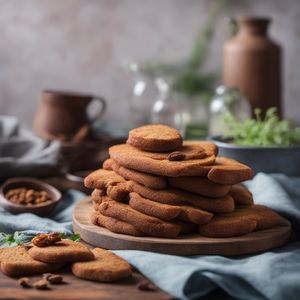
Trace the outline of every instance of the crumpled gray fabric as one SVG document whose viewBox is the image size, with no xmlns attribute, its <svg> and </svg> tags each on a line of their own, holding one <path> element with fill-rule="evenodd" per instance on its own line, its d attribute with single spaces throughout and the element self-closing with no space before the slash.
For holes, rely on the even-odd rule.
<svg viewBox="0 0 300 300">
<path fill-rule="evenodd" d="M 48 142 L 36 136 L 32 133 L 22 128 L 17 118 L 10 116 L 0 116 L 0 182 L 10 177 L 23 176 L 36 177 L 51 176 L 59 173 L 61 168 L 59 163 L 60 147 L 60 143 L 56 141 Z"/>
</svg>

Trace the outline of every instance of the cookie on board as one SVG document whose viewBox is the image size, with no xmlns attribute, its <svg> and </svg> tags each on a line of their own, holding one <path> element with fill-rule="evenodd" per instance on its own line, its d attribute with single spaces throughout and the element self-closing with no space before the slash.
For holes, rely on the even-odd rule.
<svg viewBox="0 0 300 300">
<path fill-rule="evenodd" d="M 250 206 L 254 204 L 252 193 L 245 187 L 243 185 L 237 184 L 238 185 L 233 185 L 230 190 L 230 194 L 234 200 L 236 206 Z"/>
<path fill-rule="evenodd" d="M 115 218 L 106 216 L 97 211 L 92 214 L 91 219 L 92 223 L 99 226 L 103 227 L 115 233 L 124 234 L 135 236 L 145 236 L 145 233 L 142 232 L 130 224 L 116 219 Z"/>
<path fill-rule="evenodd" d="M 231 187 L 232 186 L 228 185 L 218 184 L 213 182 L 206 178 L 202 177 L 196 177 L 192 176 L 188 177 L 187 176 L 183 177 L 172 177 L 168 178 L 168 181 L 171 186 L 176 188 L 185 190 L 186 191 L 209 197 L 222 197 L 228 194 L 229 191 Z"/>
<path fill-rule="evenodd" d="M 126 204 L 114 201 L 103 202 L 99 207 L 99 210 L 103 215 L 111 217 L 133 225 L 134 227 L 151 236 L 164 237 L 176 237 L 180 232 L 180 226 L 159 219 L 155 217 L 149 216 L 135 210 Z"/>
</svg>

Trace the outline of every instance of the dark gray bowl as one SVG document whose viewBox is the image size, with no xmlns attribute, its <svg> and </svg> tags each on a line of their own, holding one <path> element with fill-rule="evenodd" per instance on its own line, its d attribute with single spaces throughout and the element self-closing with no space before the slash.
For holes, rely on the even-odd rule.
<svg viewBox="0 0 300 300">
<path fill-rule="evenodd" d="M 218 146 L 219 150 L 219 156 L 225 156 L 237 160 L 250 166 L 254 171 L 254 173 L 262 172 L 269 173 L 282 173 L 291 176 L 300 176 L 300 147 L 259 147 L 243 146 L 235 145 L 231 143 L 224 141 L 221 136 L 216 136 L 208 138 Z"/>
</svg>

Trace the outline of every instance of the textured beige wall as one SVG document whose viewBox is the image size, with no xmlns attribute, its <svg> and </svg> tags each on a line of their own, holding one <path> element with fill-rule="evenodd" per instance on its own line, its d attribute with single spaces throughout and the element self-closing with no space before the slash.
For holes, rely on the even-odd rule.
<svg viewBox="0 0 300 300">
<path fill-rule="evenodd" d="M 188 52 L 193 38 L 204 21 L 211 1 L 202 0 L 61 0 L 0 0 L 0 113 L 17 115 L 29 126 L 42 88 L 74 89 L 102 94 L 109 101 L 109 108 L 105 118 L 116 124 L 123 124 L 130 120 L 128 101 L 130 94 L 130 80 L 121 68 L 121 62 L 125 59 L 133 59 L 140 61 L 151 58 L 165 58 L 170 60 L 180 58 Z M 285 63 L 284 68 L 284 99 L 286 116 L 300 122 L 300 0 L 268 0 L 236 1 L 228 0 L 225 9 L 219 19 L 216 33 L 207 65 L 209 69 L 221 71 L 221 63 L 222 44 L 228 37 L 225 15 L 249 14 L 271 15 L 274 19 L 270 34 L 284 46 Z"/>
</svg>

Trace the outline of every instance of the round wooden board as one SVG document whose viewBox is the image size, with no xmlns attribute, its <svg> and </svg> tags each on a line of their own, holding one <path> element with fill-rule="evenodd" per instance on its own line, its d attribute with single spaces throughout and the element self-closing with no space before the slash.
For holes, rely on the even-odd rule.
<svg viewBox="0 0 300 300">
<path fill-rule="evenodd" d="M 90 216 L 93 210 L 91 200 L 88 198 L 79 202 L 75 207 L 73 215 L 73 230 L 81 236 L 82 240 L 92 245 L 112 250 L 139 250 L 178 255 L 238 255 L 258 252 L 278 247 L 288 242 L 291 232 L 291 224 L 283 218 L 282 225 L 271 228 L 266 230 L 254 232 L 240 237 L 226 238 L 208 238 L 196 234 L 190 235 L 183 235 L 175 239 L 148 237 L 137 237 L 121 234 L 113 233 L 106 229 L 92 224 L 90 220 Z"/>
</svg>

